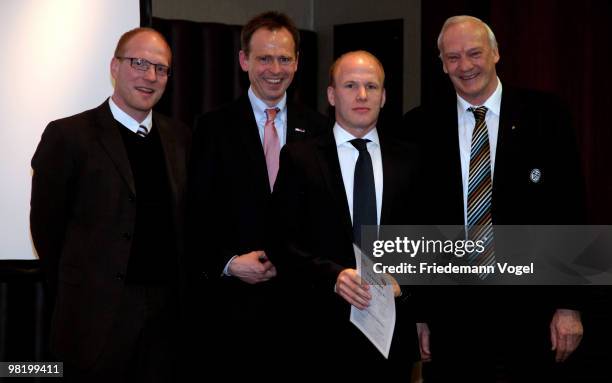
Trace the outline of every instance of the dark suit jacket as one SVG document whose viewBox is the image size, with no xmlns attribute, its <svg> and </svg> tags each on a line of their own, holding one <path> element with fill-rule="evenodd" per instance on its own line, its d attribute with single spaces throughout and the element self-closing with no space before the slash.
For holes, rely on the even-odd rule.
<svg viewBox="0 0 612 383">
<path fill-rule="evenodd" d="M 554 97 L 540 93 L 514 89 L 505 86 L 503 90 L 493 184 L 492 207 L 493 223 L 502 225 L 525 224 L 578 224 L 584 221 L 583 185 L 575 137 L 567 110 Z M 431 192 L 435 193 L 435 208 L 431 216 L 436 224 L 463 224 L 463 197 L 455 94 L 441 100 L 435 109 L 428 107 L 418 107 L 406 114 L 403 135 L 419 143 L 429 157 L 427 163 L 430 170 L 428 181 L 433 183 Z M 539 169 L 542 175 L 540 181 L 536 183 L 529 180 L 532 169 Z"/>
<path fill-rule="evenodd" d="M 334 286 L 338 275 L 344 268 L 356 268 L 353 246 L 352 224 L 340 167 L 335 140 L 331 131 L 315 139 L 290 145 L 282 149 L 280 169 L 273 196 L 276 231 L 282 233 L 271 256 L 281 273 L 289 274 L 293 283 L 292 292 L 301 291 L 302 296 L 295 294 L 294 298 L 302 307 L 302 316 L 310 316 L 309 329 L 303 328 L 297 331 L 310 331 L 312 339 L 306 340 L 312 348 L 310 355 L 334 358 L 334 368 L 347 369 L 340 358 L 348 353 L 358 358 L 373 361 L 382 359 L 381 355 L 349 321 L 350 305 L 334 292 Z M 416 153 L 411 146 L 399 144 L 386 138 L 380 133 L 383 174 L 383 197 L 380 225 L 406 224 L 412 207 L 418 203 L 419 177 Z M 396 322 L 396 335 L 409 334 L 399 342 L 394 341 L 390 356 L 399 358 L 405 367 L 410 368 L 410 362 L 414 357 L 414 322 L 403 311 L 408 293 L 402 299 L 398 299 L 398 318 Z M 356 365 L 349 370 L 359 369 Z"/>
<path fill-rule="evenodd" d="M 107 339 L 113 335 L 110 331 L 122 294 L 136 218 L 135 200 L 138 196 L 127 154 L 119 129 L 125 129 L 113 118 L 107 100 L 101 106 L 74 116 L 54 121 L 47 126 L 32 160 L 33 175 L 30 218 L 32 238 L 39 256 L 47 268 L 51 286 L 57 286 L 57 296 L 53 317 L 51 343 L 56 354 L 65 361 L 84 368 L 93 363 Z M 159 132 L 165 156 L 167 174 L 172 196 L 172 204 L 177 234 L 177 251 L 180 257 L 182 251 L 181 240 L 187 159 L 190 141 L 190 129 L 154 112 L 153 125 Z"/>
<path fill-rule="evenodd" d="M 261 290 L 267 290 L 270 283 L 248 285 L 234 277 L 221 277 L 223 269 L 232 256 L 267 249 L 266 237 L 268 232 L 268 209 L 271 194 L 262 144 L 249 98 L 246 94 L 234 102 L 217 110 L 201 116 L 196 123 L 193 154 L 191 162 L 189 212 L 190 216 L 191 248 L 190 252 L 193 257 L 193 269 L 198 273 L 197 278 L 201 279 L 204 274 L 220 288 L 221 300 L 233 306 L 224 313 L 231 316 L 230 309 L 243 319 L 260 314 L 266 308 L 260 308 L 258 302 Z M 318 134 L 327 128 L 327 118 L 302 106 L 287 102 L 287 142 L 298 141 Z"/>
<path fill-rule="evenodd" d="M 492 218 L 495 225 L 582 224 L 584 217 L 583 185 L 576 143 L 567 110 L 553 97 L 542 93 L 514 89 L 504 85 L 502 97 L 492 196 Z M 432 323 L 432 338 L 436 329 L 445 331 L 446 344 L 462 349 L 477 342 L 456 342 L 448 334 L 469 337 L 473 329 L 485 329 L 489 325 L 496 326 L 500 333 L 506 331 L 508 322 L 515 329 L 531 329 L 545 343 L 548 338 L 547 327 L 555 308 L 580 308 L 580 302 L 574 293 L 563 287 L 494 286 L 482 287 L 463 286 L 430 288 L 424 290 L 420 315 L 422 320 Z M 438 225 L 464 225 L 463 196 L 457 120 L 456 94 L 439 98 L 435 106 L 423 106 L 406 113 L 402 136 L 420 147 L 426 169 L 428 192 L 430 211 L 424 223 Z M 533 169 L 541 170 L 541 179 L 536 183 L 529 178 Z M 532 336 L 522 332 L 521 342 L 534 341 Z M 484 335 L 487 340 L 495 342 L 495 337 Z"/>
</svg>

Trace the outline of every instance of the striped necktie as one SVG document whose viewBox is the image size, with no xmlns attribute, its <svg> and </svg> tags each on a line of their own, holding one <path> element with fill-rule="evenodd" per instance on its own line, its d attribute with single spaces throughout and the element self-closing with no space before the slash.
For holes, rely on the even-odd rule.
<svg viewBox="0 0 612 383">
<path fill-rule="evenodd" d="M 137 134 L 141 137 L 146 137 L 147 133 L 148 135 L 148 130 L 146 126 L 142 125 L 139 125 L 138 127 Z"/>
<path fill-rule="evenodd" d="M 493 245 L 493 233 L 491 209 L 492 193 L 492 182 L 489 137 L 485 117 L 488 109 L 482 106 L 477 108 L 468 108 L 474 115 L 476 123 L 472 136 L 469 171 L 467 214 L 468 235 L 471 240 L 483 241 L 485 250 L 481 253 L 474 252 L 468 256 L 468 262 L 478 265 L 493 265 L 495 261 Z M 485 279 L 489 274 L 480 274 L 480 279 Z"/>
</svg>

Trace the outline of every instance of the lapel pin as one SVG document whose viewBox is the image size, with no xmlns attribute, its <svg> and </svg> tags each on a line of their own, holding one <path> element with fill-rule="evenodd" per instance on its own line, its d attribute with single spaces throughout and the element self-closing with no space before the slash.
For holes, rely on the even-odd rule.
<svg viewBox="0 0 612 383">
<path fill-rule="evenodd" d="M 530 175 L 530 179 L 533 183 L 537 183 L 540 181 L 541 177 L 541 170 L 537 168 L 535 168 L 531 170 Z"/>
<path fill-rule="evenodd" d="M 305 133 L 305 129 L 297 128 L 294 129 L 294 130 L 301 133 Z"/>
</svg>

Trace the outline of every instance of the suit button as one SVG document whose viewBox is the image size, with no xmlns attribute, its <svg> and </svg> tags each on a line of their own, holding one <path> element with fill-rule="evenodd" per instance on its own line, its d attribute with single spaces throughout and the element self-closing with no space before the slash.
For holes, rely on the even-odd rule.
<svg viewBox="0 0 612 383">
<path fill-rule="evenodd" d="M 136 199 L 135 195 L 131 194 L 130 194 L 128 198 L 130 200 L 128 201 L 134 203 Z"/>
<path fill-rule="evenodd" d="M 116 274 L 116 280 L 123 281 L 125 278 L 125 274 L 119 272 L 119 273 Z"/>
<path fill-rule="evenodd" d="M 132 239 L 131 238 L 131 234 L 128 232 L 124 232 L 122 235 L 123 239 L 128 240 Z"/>
</svg>

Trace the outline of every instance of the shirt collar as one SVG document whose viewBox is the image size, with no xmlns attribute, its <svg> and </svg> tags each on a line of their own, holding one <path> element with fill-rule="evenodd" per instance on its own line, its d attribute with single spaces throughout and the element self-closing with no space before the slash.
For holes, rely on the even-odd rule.
<svg viewBox="0 0 612 383">
<path fill-rule="evenodd" d="M 130 116 L 120 108 L 116 104 L 110 96 L 109 101 L 109 105 L 114 119 L 134 133 L 138 133 L 138 128 L 140 125 L 144 125 L 150 134 L 152 127 L 152 111 L 150 111 L 143 121 L 140 123 Z"/>
<path fill-rule="evenodd" d="M 337 147 L 348 143 L 352 148 L 352 144 L 348 142 L 357 138 L 351 134 L 343 128 L 336 122 L 333 128 L 333 132 L 335 140 Z M 362 138 L 369 140 L 379 146 L 379 138 L 376 127 L 371 130 Z"/>
<path fill-rule="evenodd" d="M 472 105 L 464 99 L 457 94 L 457 103 L 458 109 L 462 114 L 466 113 L 469 108 L 474 107 L 485 106 L 489 111 L 498 116 L 500 115 L 501 104 L 502 90 L 502 86 L 501 81 L 497 78 L 498 83 L 496 88 L 492 95 L 481 105 Z"/>
<path fill-rule="evenodd" d="M 249 86 L 248 95 L 253 110 L 257 120 L 259 120 L 266 117 L 265 110 L 276 107 L 280 112 L 276 115 L 280 117 L 280 114 L 283 113 L 286 107 L 286 101 L 287 95 L 285 91 L 285 93 L 280 101 L 274 106 L 269 106 L 256 96 L 251 86 L 250 88 Z"/>
</svg>

